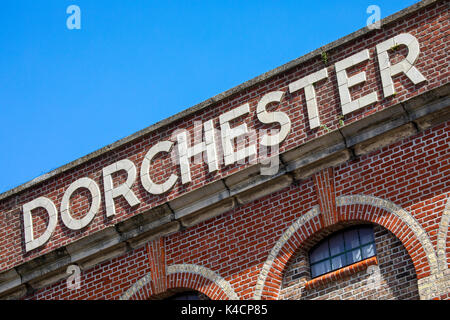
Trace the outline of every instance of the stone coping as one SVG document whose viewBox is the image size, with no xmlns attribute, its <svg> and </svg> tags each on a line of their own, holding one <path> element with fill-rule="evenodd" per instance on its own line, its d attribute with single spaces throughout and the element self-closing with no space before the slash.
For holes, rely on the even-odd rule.
<svg viewBox="0 0 450 320">
<path fill-rule="evenodd" d="M 198 111 L 213 105 L 242 91 L 291 69 L 311 59 L 321 55 L 322 52 L 329 52 L 344 44 L 363 36 L 373 31 L 366 26 L 350 34 L 306 54 L 283 65 L 245 82 L 233 88 L 221 93 L 198 104 L 137 132 L 91 153 L 58 168 L 33 179 L 32 180 L 0 194 L 0 201 L 15 195 L 29 188 L 45 181 L 57 175 L 67 171 L 131 142 L 148 134 L 177 120 L 181 119 Z M 381 20 L 381 26 L 387 25 L 399 19 L 411 14 L 440 0 L 423 0 L 389 16 Z"/>
</svg>

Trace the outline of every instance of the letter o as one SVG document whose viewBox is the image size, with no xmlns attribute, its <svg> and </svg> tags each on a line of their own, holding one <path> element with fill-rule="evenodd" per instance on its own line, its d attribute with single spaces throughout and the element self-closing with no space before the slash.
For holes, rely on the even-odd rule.
<svg viewBox="0 0 450 320">
<path fill-rule="evenodd" d="M 101 200 L 100 190 L 96 182 L 89 178 L 85 177 L 77 180 L 71 184 L 64 194 L 62 199 L 61 206 L 61 217 L 63 222 L 69 229 L 74 230 L 78 230 L 88 225 L 92 220 L 95 216 L 99 209 Z M 71 215 L 69 205 L 70 207 L 70 198 L 75 191 L 80 188 L 85 188 L 89 190 L 91 194 L 92 198 L 92 202 L 89 210 L 87 214 L 81 219 L 74 219 Z"/>
</svg>

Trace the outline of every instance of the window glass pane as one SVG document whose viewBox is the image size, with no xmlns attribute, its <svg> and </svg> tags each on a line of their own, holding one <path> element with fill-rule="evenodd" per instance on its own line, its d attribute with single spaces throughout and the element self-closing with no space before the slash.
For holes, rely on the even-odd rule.
<svg viewBox="0 0 450 320">
<path fill-rule="evenodd" d="M 311 273 L 312 277 L 316 277 L 352 264 L 376 255 L 376 249 L 374 241 L 373 227 L 370 225 L 364 225 L 357 228 L 347 229 L 333 234 L 328 239 L 324 239 L 321 243 L 310 251 L 310 255 Z"/>
<path fill-rule="evenodd" d="M 346 231 L 344 234 L 346 251 L 347 250 L 348 250 L 359 246 L 358 233 L 359 232 L 355 229 L 352 230 Z"/>
<path fill-rule="evenodd" d="M 315 277 L 326 273 L 330 271 L 331 271 L 330 262 L 329 260 L 325 260 L 325 261 L 312 265 L 311 271 L 312 273 L 312 277 Z"/>
<path fill-rule="evenodd" d="M 314 249 L 313 250 L 311 253 L 310 258 L 310 263 L 313 263 L 329 257 L 328 245 L 328 241 L 324 241 L 324 242 Z"/>
<path fill-rule="evenodd" d="M 332 270 L 335 270 L 344 267 L 346 264 L 345 258 L 345 254 L 342 254 L 342 255 L 332 258 Z"/>
<path fill-rule="evenodd" d="M 331 237 L 329 242 L 330 250 L 332 256 L 344 252 L 344 241 L 342 232 L 337 234 Z"/>
<path fill-rule="evenodd" d="M 373 232 L 373 231 L 372 227 L 361 227 L 363 228 L 359 229 L 359 233 L 361 242 L 361 244 L 366 244 L 374 241 Z"/>
<path fill-rule="evenodd" d="M 362 258 L 365 259 L 371 257 L 375 255 L 375 246 L 373 243 L 362 247 Z"/>
<path fill-rule="evenodd" d="M 359 249 L 357 249 L 350 252 L 347 252 L 347 263 L 348 265 L 359 261 L 362 260 L 361 255 L 361 250 Z"/>
</svg>

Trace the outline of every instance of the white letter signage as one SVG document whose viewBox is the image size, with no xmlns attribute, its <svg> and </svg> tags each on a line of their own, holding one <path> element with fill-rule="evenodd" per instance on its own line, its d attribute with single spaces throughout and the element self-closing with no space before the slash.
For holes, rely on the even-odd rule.
<svg viewBox="0 0 450 320">
<path fill-rule="evenodd" d="M 24 228 L 25 230 L 25 246 L 27 252 L 36 248 L 42 245 L 49 240 L 55 228 L 57 223 L 58 215 L 57 210 L 53 202 L 49 199 L 45 197 L 39 197 L 23 205 Z M 33 232 L 33 225 L 31 211 L 39 207 L 43 208 L 47 211 L 49 218 L 48 224 L 46 229 L 43 234 L 36 239 L 34 239 Z"/>
</svg>

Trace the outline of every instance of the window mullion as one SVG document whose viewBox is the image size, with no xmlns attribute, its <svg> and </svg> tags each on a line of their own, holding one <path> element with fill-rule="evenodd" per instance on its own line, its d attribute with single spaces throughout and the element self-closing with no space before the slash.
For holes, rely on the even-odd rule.
<svg viewBox="0 0 450 320">
<path fill-rule="evenodd" d="M 362 253 L 362 243 L 360 237 L 360 228 L 358 228 L 357 231 L 359 246 L 360 257 L 360 261 L 361 261 L 363 256 Z"/>
<path fill-rule="evenodd" d="M 329 271 L 313 276 L 316 277 L 347 266 L 352 264 L 363 260 L 363 246 L 361 239 L 360 231 L 361 227 L 355 227 L 353 228 L 349 228 L 345 230 L 342 230 L 324 239 L 322 243 L 327 245 L 328 256 L 313 263 L 310 262 L 310 267 L 320 264 L 324 264 L 325 261 L 328 261 L 330 269 Z M 358 245 L 354 248 L 347 248 L 345 234 L 348 229 L 353 229 L 357 232 L 357 236 L 349 240 L 353 241 L 358 240 Z M 331 250 L 331 238 L 336 235 L 336 240 L 344 241 L 342 246 L 343 250 L 342 252 L 341 247 L 339 243 L 338 248 L 337 254 L 332 255 Z M 344 255 L 342 267 L 336 268 L 333 267 L 333 263 L 332 260 L 336 257 L 341 256 Z M 360 258 L 356 261 L 352 258 L 352 263 L 350 263 L 348 258 L 348 254 L 352 254 L 352 251 L 355 251 L 358 250 L 360 254 Z M 365 246 L 372 245 L 374 249 L 373 252 L 374 254 L 370 257 L 376 256 L 375 241 L 373 240 L 364 245 Z M 317 251 L 312 250 L 309 254 L 311 260 L 311 255 Z M 372 240 L 374 238 L 372 229 Z M 318 247 L 322 246 L 319 242 Z M 325 254 L 325 250 L 321 252 Z"/>
<path fill-rule="evenodd" d="M 331 257 L 330 241 L 330 237 L 329 237 L 327 242 L 328 246 L 328 251 L 329 255 L 328 257 L 330 269 L 330 271 L 333 269 Z"/>
<path fill-rule="evenodd" d="M 345 266 L 349 265 L 347 258 L 346 240 L 345 239 L 345 232 L 342 232 L 342 236 L 344 248 L 344 252 Z"/>
</svg>

